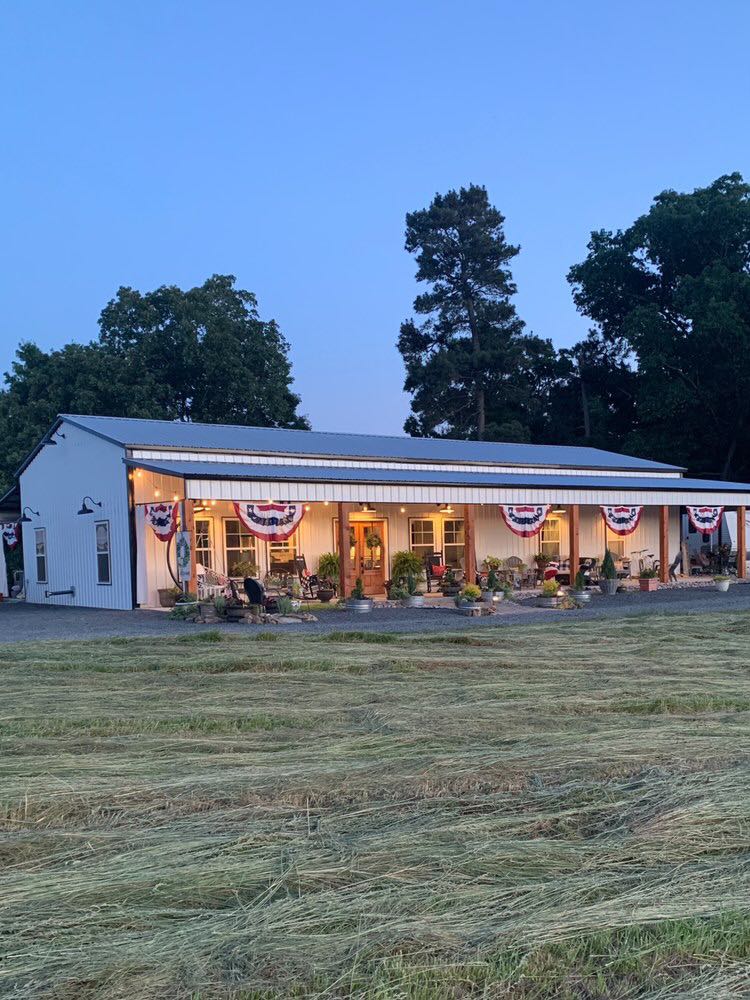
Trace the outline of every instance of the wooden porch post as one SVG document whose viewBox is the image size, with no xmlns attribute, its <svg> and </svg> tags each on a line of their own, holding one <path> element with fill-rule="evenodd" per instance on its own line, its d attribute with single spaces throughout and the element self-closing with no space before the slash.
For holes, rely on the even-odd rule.
<svg viewBox="0 0 750 1000">
<path fill-rule="evenodd" d="M 576 576 L 580 567 L 580 506 L 577 504 L 571 504 L 569 510 L 569 566 L 570 586 L 574 584 Z"/>
<path fill-rule="evenodd" d="M 739 506 L 737 509 L 737 575 L 738 579 L 745 579 L 747 575 L 747 568 L 746 525 L 745 521 L 746 515 L 746 506 Z"/>
<path fill-rule="evenodd" d="M 659 508 L 659 577 L 661 582 L 665 584 L 669 582 L 669 505 L 661 505 Z"/>
<path fill-rule="evenodd" d="M 193 593 L 197 593 L 196 546 L 195 518 L 194 513 L 195 501 L 192 499 L 186 499 L 183 504 L 184 520 L 183 530 L 190 533 L 191 542 L 190 565 L 190 578 L 188 586 L 188 590 Z"/>
<path fill-rule="evenodd" d="M 475 534 L 475 514 L 474 505 L 468 504 L 464 504 L 464 574 L 465 582 L 469 584 L 474 584 L 476 579 L 477 569 Z"/>
<path fill-rule="evenodd" d="M 339 559 L 339 599 L 348 598 L 353 584 L 350 554 L 350 530 L 349 515 L 354 505 L 350 503 L 338 502 L 337 542 Z"/>
</svg>

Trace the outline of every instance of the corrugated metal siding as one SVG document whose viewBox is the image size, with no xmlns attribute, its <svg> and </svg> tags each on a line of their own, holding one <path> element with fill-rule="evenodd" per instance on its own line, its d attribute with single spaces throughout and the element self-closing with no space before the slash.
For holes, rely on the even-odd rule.
<svg viewBox="0 0 750 1000">
<path fill-rule="evenodd" d="M 126 471 L 122 461 L 123 450 L 72 426 L 63 425 L 64 439 L 57 435 L 57 445 L 44 447 L 23 473 L 20 480 L 22 503 L 40 513 L 22 527 L 27 600 L 36 603 L 128 609 L 132 607 Z M 109 520 L 110 526 L 112 584 L 102 585 L 97 584 L 95 526 L 96 520 Z M 36 572 L 34 528 L 45 527 L 47 535 L 48 583 L 36 584 Z M 83 497 L 88 494 L 103 505 L 91 515 L 77 515 Z M 63 590 L 73 585 L 76 590 L 75 597 L 44 597 L 45 590 Z"/>
<path fill-rule="evenodd" d="M 678 467 L 586 447 L 487 442 L 288 430 L 276 428 L 265 428 L 77 415 L 66 415 L 81 426 L 128 447 L 156 447 L 295 455 L 395 459 L 400 460 L 478 462 L 506 465 L 522 465 L 569 466 L 579 468 L 638 469 L 674 470 Z"/>
</svg>

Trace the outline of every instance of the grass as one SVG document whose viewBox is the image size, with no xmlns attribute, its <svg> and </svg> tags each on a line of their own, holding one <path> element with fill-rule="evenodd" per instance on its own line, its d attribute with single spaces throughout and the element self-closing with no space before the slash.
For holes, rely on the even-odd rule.
<svg viewBox="0 0 750 1000">
<path fill-rule="evenodd" d="M 270 631 L 234 637 L 217 631 L 169 639 L 34 643 L 0 646 L 3 694 L 0 716 L 0 935 L 0 996 L 21 1000 L 280 1000 L 287 997 L 440 1000 L 473 997 L 531 1000 L 746 996 L 750 958 L 750 767 L 750 615 L 730 615 L 560 622 L 443 636 L 397 636 L 353 631 L 312 638 Z"/>
</svg>

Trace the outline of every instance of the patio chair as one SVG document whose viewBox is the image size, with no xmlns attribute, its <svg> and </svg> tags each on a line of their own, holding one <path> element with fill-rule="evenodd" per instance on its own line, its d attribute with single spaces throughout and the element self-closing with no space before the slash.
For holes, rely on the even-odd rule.
<svg viewBox="0 0 750 1000">
<path fill-rule="evenodd" d="M 267 595 L 263 586 L 259 581 L 250 577 L 244 579 L 244 589 L 250 605 L 257 606 L 270 613 L 274 613 L 278 611 L 278 605 L 276 596 Z"/>
<path fill-rule="evenodd" d="M 525 564 L 521 558 L 517 556 L 510 556 L 505 561 L 505 566 L 509 573 L 511 578 L 510 581 L 512 586 L 516 586 L 517 581 L 520 587 L 520 583 L 522 576 L 522 567 L 525 568 Z"/>
<path fill-rule="evenodd" d="M 308 573 L 305 556 L 301 555 L 294 558 L 294 563 L 301 590 L 301 596 L 303 600 L 314 600 L 318 597 L 319 583 L 317 575 Z"/>
<path fill-rule="evenodd" d="M 197 595 L 199 600 L 207 600 L 226 593 L 227 588 L 229 585 L 229 578 L 201 564 L 196 564 L 197 590 Z"/>
<path fill-rule="evenodd" d="M 444 575 L 447 568 L 443 562 L 443 556 L 442 552 L 434 552 L 425 556 L 425 566 L 427 591 L 431 593 L 433 580 L 438 584 Z"/>
</svg>

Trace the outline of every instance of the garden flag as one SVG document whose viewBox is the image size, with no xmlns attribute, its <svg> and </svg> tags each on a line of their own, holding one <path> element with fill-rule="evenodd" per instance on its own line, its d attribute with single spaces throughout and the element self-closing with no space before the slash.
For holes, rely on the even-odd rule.
<svg viewBox="0 0 750 1000">
<path fill-rule="evenodd" d="M 704 534 L 712 534 L 719 528 L 724 508 L 720 506 L 687 506 L 687 512 L 689 521 L 695 530 Z"/>
<path fill-rule="evenodd" d="M 178 503 L 156 503 L 144 505 L 146 523 L 150 525 L 159 540 L 168 543 L 176 532 Z"/>
<path fill-rule="evenodd" d="M 501 514 L 506 524 L 513 533 L 521 537 L 528 538 L 535 536 L 539 533 L 551 508 L 551 504 L 528 504 L 526 505 L 500 505 Z"/>
<path fill-rule="evenodd" d="M 272 503 L 262 504 L 242 502 L 234 502 L 234 507 L 238 517 L 250 533 L 256 537 L 272 542 L 285 541 L 295 533 L 304 515 L 304 503 Z"/>
<path fill-rule="evenodd" d="M 618 505 L 620 506 L 601 505 L 602 516 L 607 526 L 611 531 L 620 536 L 626 536 L 632 534 L 638 526 L 643 510 L 643 506 Z"/>
<path fill-rule="evenodd" d="M 7 522 L 0 525 L 3 539 L 10 550 L 13 550 L 18 544 L 20 540 L 18 525 L 16 522 Z"/>
</svg>

